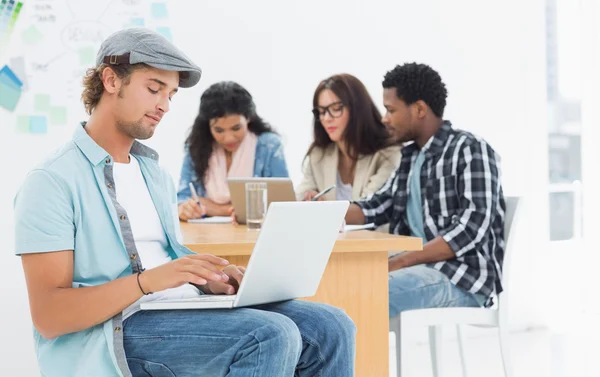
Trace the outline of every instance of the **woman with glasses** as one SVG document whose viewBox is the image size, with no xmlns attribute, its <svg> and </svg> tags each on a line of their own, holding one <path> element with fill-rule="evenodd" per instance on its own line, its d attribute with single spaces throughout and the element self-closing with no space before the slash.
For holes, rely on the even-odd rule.
<svg viewBox="0 0 600 377">
<path fill-rule="evenodd" d="M 230 216 L 231 200 L 227 181 L 227 177 L 289 177 L 280 138 L 262 118 L 257 115 L 253 98 L 247 90 L 235 82 L 219 82 L 211 86 L 202 94 L 199 111 L 185 144 L 186 152 L 182 168 L 178 194 L 179 218 L 184 221 L 205 215 L 212 216 Z"/>
<path fill-rule="evenodd" d="M 311 200 L 318 192 L 335 185 L 335 189 L 320 197 L 319 200 L 358 200 L 378 190 L 387 180 L 400 162 L 400 146 L 395 143 L 391 133 L 381 121 L 382 117 L 361 81 L 349 74 L 338 74 L 321 81 L 313 95 L 313 115 L 314 140 L 306 155 L 303 172 L 305 177 L 296 189 L 299 200 Z"/>
</svg>

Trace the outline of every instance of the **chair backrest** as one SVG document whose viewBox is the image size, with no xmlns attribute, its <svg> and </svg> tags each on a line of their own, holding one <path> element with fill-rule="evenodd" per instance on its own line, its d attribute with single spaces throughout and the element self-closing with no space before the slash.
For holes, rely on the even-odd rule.
<svg viewBox="0 0 600 377">
<path fill-rule="evenodd" d="M 499 296 L 499 307 L 501 320 L 506 320 L 508 309 L 508 299 L 509 283 L 511 272 L 512 257 L 514 246 L 514 230 L 517 224 L 517 220 L 519 216 L 522 201 L 520 197 L 505 197 L 506 210 L 505 211 L 504 236 L 505 244 L 503 266 L 502 283 L 504 290 Z"/>
</svg>

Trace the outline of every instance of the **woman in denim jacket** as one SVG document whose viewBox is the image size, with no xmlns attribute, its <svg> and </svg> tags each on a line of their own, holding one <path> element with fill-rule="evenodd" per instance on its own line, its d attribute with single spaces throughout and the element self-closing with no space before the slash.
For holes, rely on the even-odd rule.
<svg viewBox="0 0 600 377">
<path fill-rule="evenodd" d="M 230 214 L 231 204 L 227 181 L 229 177 L 289 177 L 285 160 L 283 148 L 280 138 L 265 121 L 257 115 L 254 102 L 249 92 L 239 84 L 230 81 L 213 84 L 201 96 L 200 110 L 185 144 L 186 149 L 178 191 L 179 217 L 182 221 L 203 216 L 226 216 Z M 199 203 L 194 200 L 189 186 L 191 182 L 199 196 Z"/>
</svg>

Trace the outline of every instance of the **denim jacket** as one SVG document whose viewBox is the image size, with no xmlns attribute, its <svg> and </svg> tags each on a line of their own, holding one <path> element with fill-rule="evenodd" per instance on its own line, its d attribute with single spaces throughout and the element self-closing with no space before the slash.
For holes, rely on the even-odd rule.
<svg viewBox="0 0 600 377">
<path fill-rule="evenodd" d="M 255 155 L 254 168 L 253 177 L 289 177 L 287 166 L 285 160 L 284 152 L 280 137 L 276 133 L 267 132 L 258 136 Z M 192 182 L 199 196 L 206 197 L 206 190 L 203 182 L 197 177 L 189 151 L 187 148 L 182 167 L 179 186 L 177 196 L 179 204 L 180 203 L 190 198 L 191 194 L 188 183 Z"/>
</svg>

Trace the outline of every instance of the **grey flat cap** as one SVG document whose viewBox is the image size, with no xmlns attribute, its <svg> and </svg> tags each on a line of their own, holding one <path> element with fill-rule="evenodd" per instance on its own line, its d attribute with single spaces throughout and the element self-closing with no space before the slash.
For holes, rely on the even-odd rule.
<svg viewBox="0 0 600 377">
<path fill-rule="evenodd" d="M 180 77 L 179 86 L 186 88 L 194 86 L 200 80 L 201 74 L 201 69 L 167 39 L 157 32 L 144 28 L 129 28 L 114 33 L 107 38 L 101 45 L 96 58 L 96 65 L 98 66 L 103 63 L 110 64 L 133 64 L 144 63 L 155 68 L 170 71 L 176 71 L 180 72 Z"/>
</svg>

